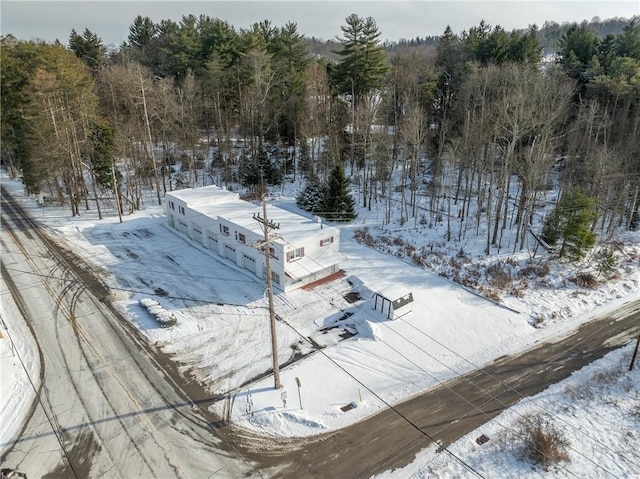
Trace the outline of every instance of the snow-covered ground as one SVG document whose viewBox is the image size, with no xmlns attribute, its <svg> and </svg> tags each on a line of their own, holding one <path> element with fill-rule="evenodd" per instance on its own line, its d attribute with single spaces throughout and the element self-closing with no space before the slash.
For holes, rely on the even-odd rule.
<svg viewBox="0 0 640 479">
<path fill-rule="evenodd" d="M 569 378 L 532 397 L 524 399 L 477 430 L 467 435 L 448 448 L 453 455 L 434 452 L 433 448 L 421 452 L 413 463 L 401 469 L 380 474 L 376 479 L 410 479 L 478 477 L 470 468 L 487 478 L 508 477 L 531 478 L 640 478 L 640 364 L 636 363 L 634 370 L 628 371 L 634 345 L 630 344 L 574 373 Z M 554 465 L 547 471 L 540 467 L 534 468 L 529 461 L 523 460 L 523 423 L 533 417 L 540 417 L 553 424 L 567 441 L 567 460 Z M 482 445 L 475 441 L 483 435 L 490 439 Z M 452 456 L 465 459 L 466 466 Z"/>
<path fill-rule="evenodd" d="M 101 268 L 115 300 L 151 342 L 181 363 L 183 372 L 198 379 L 215 394 L 229 395 L 229 402 L 213 406 L 219 414 L 230 410 L 231 423 L 268 435 L 307 436 L 343 427 L 505 354 L 520 351 L 541 340 L 552 338 L 638 295 L 640 288 L 640 234 L 625 234 L 618 245 L 621 252 L 617 275 L 594 290 L 580 288 L 569 280 L 577 272 L 568 265 L 554 265 L 546 275 L 519 276 L 516 266 L 537 265 L 530 252 L 499 255 L 500 267 L 508 271 L 508 288 L 498 292 L 489 272 L 497 258 L 481 256 L 482 243 L 443 244 L 441 225 L 388 228 L 377 232 L 377 211 L 362 211 L 354 224 L 341 227 L 344 278 L 314 288 L 276 295 L 278 347 L 281 370 L 282 390 L 274 390 L 271 374 L 254 381 L 271 368 L 267 302 L 263 282 L 169 228 L 161 207 L 151 205 L 119 222 L 115 215 L 98 222 L 93 210 L 72 219 L 65 209 L 39 207 L 33 199 L 21 198 L 26 209 L 88 261 Z M 491 477 L 539 474 L 515 460 L 515 446 L 506 448 L 519 417 L 531 408 L 540 407 L 556 417 L 571 416 L 576 430 L 594 428 L 589 422 L 599 394 L 590 394 L 583 405 L 575 395 L 564 401 L 558 398 L 570 387 L 560 384 L 531 400 L 525 400 L 481 430 L 492 439 L 484 446 L 474 446 L 475 432 L 453 447 Z M 604 400 L 598 426 L 600 441 L 616 441 L 616 435 L 638 448 L 638 435 L 603 434 L 609 424 L 621 423 L 615 415 L 634 408 L 620 395 L 638 403 L 638 370 L 625 377 L 619 374 L 619 390 L 612 385 L 606 396 L 623 409 L 609 408 Z M 2 368 L 2 390 L 0 442 L 5 447 L 15 431 L 4 418 L 16 416 L 6 399 L 26 392 L 20 371 L 4 368 L 13 361 L 6 333 L 0 341 Z M 413 312 L 392 322 L 370 307 L 372 293 L 399 284 L 414 293 Z M 387 477 L 464 477 L 468 472 L 428 451 L 406 470 L 382 475 Z M 163 329 L 139 302 L 149 296 L 177 320 L 177 325 Z M 365 226 L 377 237 L 386 236 L 381 253 L 352 239 Z M 2 315 L 13 336 L 20 336 L 15 315 L 3 293 Z M 639 464 L 621 460 L 619 466 L 610 465 L 622 478 L 640 474 Z M 474 293 L 447 279 L 463 273 L 481 285 Z M 593 373 L 585 372 L 570 378 L 572 390 L 585 391 Z M 415 264 L 411 254 L 422 247 L 429 269 Z M 572 471 L 585 477 L 599 477 L 601 470 L 584 467 Z M 22 195 L 21 185 L 3 176 L 1 181 L 17 195 Z M 290 194 L 277 200 L 281 207 L 297 211 Z M 620 363 L 619 357 L 606 359 L 600 369 Z M 633 456 L 626 444 L 614 446 L 622 454 Z M 500 301 L 500 305 L 480 296 L 477 291 Z M 594 458 L 594 453 L 585 450 L 580 457 Z M 31 353 L 30 369 L 35 366 Z"/>
<path fill-rule="evenodd" d="M 0 428 L 0 452 L 9 445 L 15 434 L 19 432 L 23 419 L 35 396 L 35 391 L 39 385 L 40 364 L 31 334 L 22 320 L 20 314 L 4 281 L 0 278 Z"/>
</svg>

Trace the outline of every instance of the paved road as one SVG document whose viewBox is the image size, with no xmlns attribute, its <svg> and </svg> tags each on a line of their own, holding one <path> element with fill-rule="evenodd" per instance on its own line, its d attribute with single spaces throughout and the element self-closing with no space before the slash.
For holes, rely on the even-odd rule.
<svg viewBox="0 0 640 479">
<path fill-rule="evenodd" d="M 197 406 L 188 399 L 189 394 L 173 379 L 150 348 L 102 301 L 107 292 L 90 274 L 77 274 L 78 264 L 62 250 L 54 248 L 45 241 L 34 224 L 24 218 L 3 193 L 2 212 L 2 274 L 32 332 L 40 354 L 41 374 L 38 390 L 39 399 L 19 436 L 2 457 L 2 465 L 19 469 L 30 477 L 61 478 L 107 477 L 112 478 L 227 478 L 246 477 L 251 466 L 235 452 L 229 452 L 225 442 L 212 433 L 209 421 L 203 418 Z"/>
<path fill-rule="evenodd" d="M 2 273 L 17 299 L 24 298 L 21 307 L 36 336 L 44 365 L 40 400 L 20 437 L 2 461 L 6 466 L 17 466 L 34 477 L 210 478 L 214 477 L 365 478 L 388 469 L 403 466 L 412 461 L 416 453 L 438 440 L 447 445 L 478 427 L 521 398 L 536 393 L 631 339 L 640 329 L 640 301 L 630 303 L 616 313 L 584 325 L 563 341 L 542 344 L 520 356 L 503 358 L 493 364 L 346 429 L 307 441 L 262 439 L 226 426 L 210 427 L 216 419 L 210 416 L 205 408 L 213 400 L 198 385 L 186 383 L 177 375 L 175 364 L 145 344 L 105 297 L 107 292 L 87 265 L 81 265 L 71 253 L 45 245 L 35 226 L 16 217 L 5 197 L 3 203 L 3 225 L 14 230 L 16 237 L 2 236 Z"/>
<path fill-rule="evenodd" d="M 365 478 L 392 468 L 402 467 L 413 460 L 416 453 L 437 441 L 446 446 L 482 425 L 522 398 L 533 395 L 569 376 L 571 372 L 588 364 L 636 337 L 640 331 L 640 301 L 634 301 L 624 305 L 620 310 L 583 325 L 566 338 L 556 342 L 543 343 L 519 356 L 502 358 L 481 370 L 464 376 L 441 387 L 401 404 L 396 407 L 339 432 L 327 435 L 314 445 L 286 456 L 287 466 L 274 477 L 335 478 Z M 278 461 L 266 461 L 265 466 Z"/>
</svg>

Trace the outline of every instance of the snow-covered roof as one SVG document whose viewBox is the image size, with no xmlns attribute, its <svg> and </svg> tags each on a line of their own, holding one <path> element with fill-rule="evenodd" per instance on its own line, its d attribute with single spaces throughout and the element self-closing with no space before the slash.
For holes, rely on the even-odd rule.
<svg viewBox="0 0 640 479">
<path fill-rule="evenodd" d="M 166 194 L 183 201 L 194 211 L 213 218 L 220 218 L 235 224 L 257 234 L 262 234 L 261 224 L 254 219 L 254 214 L 263 216 L 263 206 L 239 199 L 237 194 L 213 185 L 199 188 L 180 190 Z M 297 242 L 312 236 L 337 236 L 339 232 L 337 228 L 324 225 L 315 220 L 271 205 L 267 205 L 267 219 L 280 227 L 273 232 L 283 237 L 276 242 L 293 245 Z"/>
<path fill-rule="evenodd" d="M 185 189 L 168 192 L 166 196 L 175 198 L 183 201 L 189 206 L 203 205 L 215 203 L 221 203 L 240 199 L 238 193 L 232 192 L 215 185 L 208 186 L 189 189 Z"/>
<path fill-rule="evenodd" d="M 289 243 L 294 247 L 296 242 L 311 236 L 334 235 L 338 235 L 339 231 L 337 228 L 329 227 L 309 218 L 282 209 L 275 206 L 267 205 L 267 219 L 280 227 L 272 232 L 283 237 L 276 241 L 285 244 Z M 263 213 L 262 207 L 246 202 L 247 206 L 246 214 L 233 216 L 233 222 L 238 225 L 244 227 L 253 232 L 258 233 L 262 232 L 261 225 L 253 217 L 254 212 L 262 217 Z M 228 213 L 224 210 L 231 204 L 224 204 L 220 210 L 219 217 L 227 218 Z"/>
<path fill-rule="evenodd" d="M 240 226 L 244 226 L 243 218 L 247 217 L 257 224 L 252 215 L 262 211 L 262 208 L 249 202 L 238 199 L 234 201 L 229 201 L 222 203 L 214 203 L 199 205 L 192 207 L 193 210 L 213 218 L 221 218 L 234 223 Z"/>
<path fill-rule="evenodd" d="M 392 301 L 399 299 L 411 294 L 411 291 L 404 287 L 400 285 L 391 285 L 375 293 L 385 298 Z"/>
</svg>

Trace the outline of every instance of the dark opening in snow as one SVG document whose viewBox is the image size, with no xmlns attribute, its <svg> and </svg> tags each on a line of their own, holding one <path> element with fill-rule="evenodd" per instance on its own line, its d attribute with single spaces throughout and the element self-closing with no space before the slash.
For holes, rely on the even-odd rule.
<svg viewBox="0 0 640 479">
<path fill-rule="evenodd" d="M 340 409 L 344 412 L 346 412 L 350 410 L 355 408 L 355 405 L 352 403 L 350 403 L 346 405 L 341 407 Z"/>
<path fill-rule="evenodd" d="M 361 298 L 360 294 L 356 292 L 350 292 L 344 295 L 344 299 L 349 303 L 353 303 L 360 300 Z"/>
</svg>

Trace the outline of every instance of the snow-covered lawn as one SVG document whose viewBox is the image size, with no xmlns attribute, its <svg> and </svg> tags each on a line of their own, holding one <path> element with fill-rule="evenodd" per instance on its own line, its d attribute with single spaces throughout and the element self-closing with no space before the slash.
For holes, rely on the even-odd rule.
<svg viewBox="0 0 640 479">
<path fill-rule="evenodd" d="M 72 219 L 64 209 L 38 207 L 32 199 L 22 198 L 24 207 L 86 260 L 100 268 L 116 302 L 150 341 L 179 362 L 184 373 L 201 381 L 213 394 L 229 395 L 229 403 L 220 402 L 212 407 L 220 414 L 231 404 L 231 423 L 266 435 L 307 436 L 343 427 L 499 357 L 529 347 L 538 341 L 558 336 L 581 323 L 636 297 L 640 289 L 639 234 L 625 235 L 618 275 L 595 291 L 579 287 L 567 280 L 575 273 L 569 266 L 559 266 L 541 279 L 516 284 L 523 294 L 501 294 L 497 304 L 447 279 L 443 261 L 429 269 L 417 265 L 399 249 L 408 242 L 446 256 L 448 246 L 439 247 L 442 229 L 421 227 L 402 229 L 403 244 L 391 244 L 387 255 L 354 240 L 354 231 L 375 220 L 376 211 L 361 214 L 356 225 L 342 226 L 341 239 L 345 277 L 312 289 L 276 295 L 277 331 L 283 389 L 274 390 L 271 369 L 269 324 L 265 286 L 261 280 L 190 241 L 187 237 L 169 228 L 160 206 L 149 206 L 119 222 L 116 215 L 99 222 L 92 211 Z M 547 391 L 534 401 L 525 401 L 481 430 L 492 438 L 485 446 L 470 447 L 474 434 L 454 445 L 467 457 L 491 449 L 499 474 L 488 473 L 487 477 L 505 477 L 500 467 L 512 466 L 514 450 L 498 446 L 510 442 L 507 434 L 498 432 L 503 423 L 515 430 L 515 418 L 526 413 L 520 408 L 543 405 L 555 414 L 577 414 L 576 428 L 589 428 L 589 410 L 577 406 L 571 411 Z M 15 417 L 7 399 L 25 392 L 20 370 L 5 369 L 13 360 L 6 337 L 0 339 L 2 369 L 1 442 L 5 447 L 15 431 L 4 418 Z M 371 295 L 392 285 L 402 286 L 414 294 L 413 311 L 400 319 L 388 320 L 371 306 Z M 437 455 L 427 455 L 414 464 L 415 477 L 462 477 L 464 471 Z M 175 326 L 162 328 L 139 302 L 150 297 L 177 320 Z M 505 264 L 526 264 L 527 253 L 499 256 Z M 466 245 L 465 252 L 481 264 L 481 246 Z M 471 276 L 491 286 L 491 279 L 482 268 Z M 2 182 L 19 196 L 23 188 L 3 176 Z M 15 311 L 3 305 L 2 316 L 12 316 L 11 324 L 17 324 Z M 622 462 L 617 471 L 640 471 L 639 467 Z M 279 206 L 297 210 L 290 197 L 281 199 Z M 520 475 L 528 466 L 519 464 L 507 476 Z M 638 387 L 636 374 L 631 383 L 637 403 Z M 448 257 L 467 262 L 455 249 Z M 584 407 L 594 408 L 598 393 Z M 637 445 L 639 435 L 624 439 Z M 410 472 L 398 472 L 394 477 L 409 477 Z M 620 401 L 611 389 L 611 401 Z M 9 325 L 18 337 L 21 330 Z M 607 428 L 605 419 L 597 427 Z M 486 460 L 478 455 L 478 465 Z"/>
<path fill-rule="evenodd" d="M 636 363 L 634 371 L 628 371 L 634 345 L 630 344 L 581 369 L 563 381 L 530 398 L 526 398 L 480 428 L 464 437 L 448 448 L 452 453 L 485 478 L 511 477 L 526 478 L 640 478 L 640 364 Z M 541 417 L 552 423 L 568 442 L 567 451 L 568 459 L 550 467 L 547 471 L 522 458 L 524 449 L 523 422 L 533 417 Z M 376 479 L 425 479 L 435 477 L 442 479 L 478 476 L 451 455 L 436 452 L 431 448 L 420 453 L 414 462 L 404 468 L 379 474 Z M 481 445 L 475 441 L 483 435 L 490 439 Z"/>
</svg>

